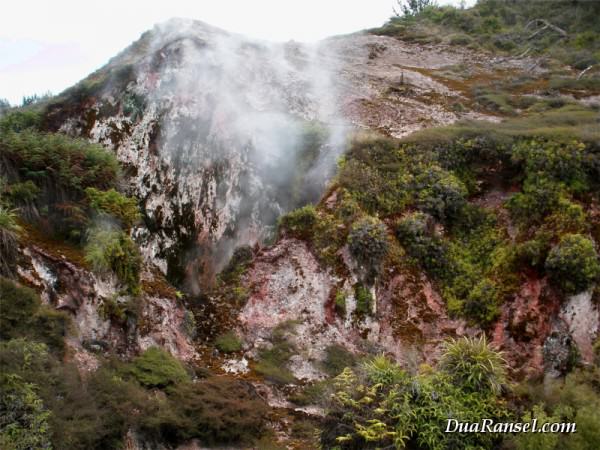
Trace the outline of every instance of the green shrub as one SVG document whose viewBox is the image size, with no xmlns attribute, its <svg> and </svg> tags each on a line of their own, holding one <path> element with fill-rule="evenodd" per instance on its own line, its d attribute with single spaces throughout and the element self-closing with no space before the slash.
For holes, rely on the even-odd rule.
<svg viewBox="0 0 600 450">
<path fill-rule="evenodd" d="M 435 277 L 445 277 L 451 270 L 447 247 L 440 238 L 433 233 L 433 222 L 430 216 L 419 212 L 408 215 L 399 222 L 396 230 L 396 234 L 400 242 L 404 247 L 409 255 L 413 258 L 431 275 Z"/>
<path fill-rule="evenodd" d="M 465 338 L 447 341 L 440 362 L 440 369 L 449 375 L 455 384 L 466 392 L 471 392 L 499 394 L 506 381 L 506 364 L 501 354 L 491 348 L 484 336 L 477 338 Z"/>
<path fill-rule="evenodd" d="M 334 302 L 335 311 L 342 317 L 344 317 L 346 313 L 346 294 L 342 291 L 337 291 L 335 295 Z"/>
<path fill-rule="evenodd" d="M 373 218 L 365 218 L 354 224 L 348 236 L 348 244 L 350 252 L 359 265 L 366 271 L 368 281 L 379 274 L 383 260 L 389 251 L 389 245 L 386 227 L 383 223 Z"/>
<path fill-rule="evenodd" d="M 465 198 L 467 194 L 466 186 L 454 175 L 436 166 L 431 166 L 416 176 L 414 181 L 418 207 L 423 211 L 442 221 L 456 219 L 466 202 Z"/>
<path fill-rule="evenodd" d="M 340 345 L 335 344 L 328 346 L 325 350 L 326 356 L 323 362 L 323 367 L 326 373 L 331 377 L 336 376 L 343 371 L 344 368 L 354 366 L 356 362 L 356 358 L 354 354 L 348 351 L 347 349 Z"/>
<path fill-rule="evenodd" d="M 302 239 L 307 239 L 311 237 L 318 219 L 316 210 L 313 205 L 308 205 L 295 210 L 283 216 L 279 220 L 279 226 L 292 236 Z"/>
<path fill-rule="evenodd" d="M 242 343 L 236 333 L 232 332 L 228 332 L 217 337 L 215 341 L 215 345 L 218 350 L 224 353 L 231 353 L 240 351 L 242 348 Z"/>
<path fill-rule="evenodd" d="M 130 230 L 133 225 L 138 222 L 141 216 L 139 210 L 136 199 L 125 196 L 113 189 L 106 191 L 101 191 L 93 187 L 85 188 L 85 193 L 90 206 L 99 213 L 108 215 L 118 220 L 125 230 Z"/>
<path fill-rule="evenodd" d="M 0 148 L 6 161 L 19 171 L 22 177 L 39 185 L 61 187 L 76 193 L 83 193 L 84 188 L 91 187 L 106 189 L 112 187 L 116 181 L 119 171 L 119 166 L 116 158 L 113 154 L 96 144 L 92 144 L 82 139 L 76 139 L 60 134 L 47 134 L 25 129 L 18 133 L 12 131 L 0 134 Z"/>
<path fill-rule="evenodd" d="M 42 122 L 42 116 L 39 112 L 30 110 L 21 110 L 12 112 L 1 117 L 0 122 L 0 131 L 2 134 L 12 132 L 20 132 L 27 129 L 39 129 Z"/>
<path fill-rule="evenodd" d="M 16 263 L 18 246 L 17 241 L 17 234 L 21 229 L 17 222 L 17 215 L 15 211 L 4 208 L 0 203 L 0 275 L 11 276 L 16 269 Z"/>
<path fill-rule="evenodd" d="M 139 250 L 133 241 L 123 231 L 113 228 L 101 225 L 93 228 L 88 232 L 88 242 L 85 248 L 85 261 L 92 266 L 94 270 L 101 273 L 111 271 L 116 275 L 120 282 L 125 285 L 129 293 L 136 295 L 140 292 L 140 274 L 142 262 Z"/>
<path fill-rule="evenodd" d="M 478 422 L 485 418 L 494 418 L 499 421 L 507 419 L 508 414 L 502 400 L 491 391 L 474 391 L 465 390 L 443 371 L 431 371 L 413 376 L 408 375 L 395 363 L 381 356 L 354 370 L 347 368 L 334 379 L 335 392 L 324 420 L 320 441 L 322 448 L 354 449 L 359 448 L 405 448 L 410 445 L 420 448 L 496 448 L 501 438 L 500 434 L 486 433 L 444 433 L 449 415 L 459 421 Z"/>
<path fill-rule="evenodd" d="M 6 193 L 11 202 L 16 205 L 27 204 L 35 202 L 39 195 L 40 191 L 39 187 L 34 183 L 30 180 L 22 183 L 16 183 L 9 185 Z"/>
<path fill-rule="evenodd" d="M 57 311 L 50 307 L 42 304 L 36 292 L 29 288 L 23 287 L 8 279 L 0 277 L 0 339 L 10 339 L 25 337 L 48 344 L 52 350 L 62 354 L 64 347 L 64 338 L 70 323 L 69 317 L 63 312 Z"/>
<path fill-rule="evenodd" d="M 545 263 L 545 267 L 549 274 L 551 281 L 560 287 L 566 294 L 576 294 L 587 289 L 597 280 L 600 275 L 600 265 L 594 243 L 588 238 L 582 235 L 576 234 L 566 234 L 557 245 L 552 248 Z"/>
<path fill-rule="evenodd" d="M 246 271 L 254 256 L 254 252 L 251 246 L 242 246 L 235 249 L 228 263 L 219 275 L 220 280 L 226 284 L 236 284 L 239 280 L 240 276 Z"/>
<path fill-rule="evenodd" d="M 373 303 L 374 299 L 369 288 L 362 285 L 359 283 L 354 286 L 354 292 L 356 304 L 355 312 L 358 316 L 362 316 L 371 314 L 373 310 Z"/>
<path fill-rule="evenodd" d="M 189 376 L 186 370 L 178 360 L 165 351 L 157 347 L 151 347 L 134 359 L 131 364 L 125 371 L 143 386 L 149 388 L 154 388 L 167 389 L 189 380 Z"/>
<path fill-rule="evenodd" d="M 21 379 L 18 375 L 12 374 L 0 373 L 0 418 L 0 446 L 7 450 L 18 450 L 51 448 L 50 435 L 48 421 L 50 414 L 36 392 L 36 386 Z"/>
<path fill-rule="evenodd" d="M 462 311 L 464 315 L 475 323 L 481 326 L 486 326 L 492 323 L 500 314 L 498 297 L 499 295 L 498 289 L 494 283 L 488 279 L 484 279 L 475 285 L 473 289 L 468 295 L 462 307 Z"/>
</svg>

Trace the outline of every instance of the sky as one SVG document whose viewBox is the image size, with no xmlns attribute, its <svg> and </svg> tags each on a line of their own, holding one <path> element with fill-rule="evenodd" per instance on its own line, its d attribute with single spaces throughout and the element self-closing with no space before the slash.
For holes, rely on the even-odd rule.
<svg viewBox="0 0 600 450">
<path fill-rule="evenodd" d="M 106 63 L 109 59 L 134 41 L 155 24 L 176 16 L 197 19 L 227 30 L 263 40 L 312 42 L 332 35 L 347 33 L 382 25 L 391 15 L 395 0 L 147 0 L 105 0 L 95 1 L 67 0 L 18 0 L 4 3 L 0 17 L 0 99 L 7 99 L 13 104 L 19 104 L 24 96 L 49 92 L 56 94 L 69 87 Z M 459 0 L 444 0 L 439 2 L 459 4 Z M 467 6 L 475 1 L 469 0 Z"/>
</svg>

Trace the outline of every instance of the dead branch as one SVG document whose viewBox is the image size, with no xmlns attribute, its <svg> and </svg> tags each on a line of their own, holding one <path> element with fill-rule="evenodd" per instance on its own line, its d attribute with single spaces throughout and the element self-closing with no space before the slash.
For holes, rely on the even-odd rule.
<svg viewBox="0 0 600 450">
<path fill-rule="evenodd" d="M 592 64 L 585 69 L 578 75 L 577 80 L 579 80 L 589 71 L 594 67 L 598 65 L 599 64 Z"/>
<path fill-rule="evenodd" d="M 535 24 L 536 26 L 543 25 L 543 26 L 530 35 L 526 40 L 530 40 L 536 36 L 540 33 L 549 28 L 560 34 L 561 36 L 565 37 L 569 36 L 567 32 L 559 27 L 551 23 L 544 19 L 539 18 L 532 20 L 526 24 L 525 29 L 528 29 L 531 25 Z"/>
</svg>

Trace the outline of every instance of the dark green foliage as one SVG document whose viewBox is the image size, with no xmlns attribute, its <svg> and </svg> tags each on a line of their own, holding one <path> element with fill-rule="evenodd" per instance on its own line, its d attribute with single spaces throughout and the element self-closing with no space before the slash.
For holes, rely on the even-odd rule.
<svg viewBox="0 0 600 450">
<path fill-rule="evenodd" d="M 405 248 L 410 256 L 416 260 L 427 272 L 437 277 L 444 277 L 449 270 L 448 250 L 442 239 L 435 235 L 433 228 L 433 222 L 430 216 L 422 213 L 414 213 L 401 220 L 398 224 L 396 232 L 400 242 Z"/>
<path fill-rule="evenodd" d="M 87 263 L 91 265 L 94 270 L 101 273 L 112 271 L 125 286 L 129 293 L 135 295 L 139 294 L 140 290 L 140 273 L 142 261 L 138 247 L 134 243 L 129 236 L 122 231 L 108 226 L 98 226 L 91 229 L 88 233 L 88 242 L 85 248 L 85 259 Z"/>
<path fill-rule="evenodd" d="M 0 133 L 4 134 L 11 132 L 20 132 L 27 129 L 39 129 L 42 122 L 42 116 L 39 112 L 30 110 L 22 110 L 13 112 L 1 117 L 0 122 Z"/>
<path fill-rule="evenodd" d="M 467 422 L 478 422 L 484 418 L 507 419 L 508 413 L 496 387 L 498 383 L 504 383 L 504 364 L 501 358 L 485 345 L 483 349 L 471 350 L 472 344 L 478 346 L 477 342 L 463 344 L 450 344 L 442 360 L 450 362 L 436 371 L 429 370 L 411 377 L 394 363 L 384 357 L 377 357 L 355 370 L 346 369 L 333 381 L 337 392 L 332 397 L 331 406 L 325 419 L 320 444 L 325 448 L 355 449 L 378 448 L 405 448 L 409 445 L 419 448 L 443 449 L 448 448 L 494 448 L 501 440 L 501 435 L 486 433 L 474 433 L 468 434 L 444 433 L 448 417 Z M 462 377 L 462 367 L 476 368 L 475 382 Z M 482 354 L 491 359 L 491 363 L 479 358 Z"/>
<path fill-rule="evenodd" d="M 355 313 L 360 317 L 371 314 L 373 310 L 373 303 L 374 299 L 369 288 L 359 283 L 354 286 L 354 292 L 356 304 Z"/>
<path fill-rule="evenodd" d="M 15 183 L 8 186 L 5 193 L 12 203 L 16 206 L 25 205 L 33 203 L 38 197 L 41 191 L 39 187 L 34 183 L 30 179 L 25 182 L 21 183 Z"/>
<path fill-rule="evenodd" d="M 414 187 L 416 194 L 416 202 L 418 207 L 423 211 L 431 215 L 442 222 L 454 219 L 457 217 L 466 202 L 465 199 L 467 191 L 463 183 L 454 175 L 436 166 L 431 166 L 417 174 L 414 181 Z"/>
<path fill-rule="evenodd" d="M 325 350 L 326 356 L 323 365 L 324 370 L 330 377 L 334 377 L 338 375 L 347 367 L 353 367 L 356 362 L 356 356 L 350 352 L 345 347 L 335 344 L 328 346 Z"/>
<path fill-rule="evenodd" d="M 367 280 L 369 281 L 379 274 L 383 260 L 389 251 L 389 245 L 386 227 L 383 223 L 373 218 L 365 218 L 354 224 L 348 236 L 348 245 L 350 252 L 360 267 L 366 271 Z"/>
<path fill-rule="evenodd" d="M 15 210 L 11 210 L 0 204 L 0 276 L 12 276 L 16 268 L 17 248 L 17 234 L 21 229 L 17 222 L 17 214 Z"/>
<path fill-rule="evenodd" d="M 0 277 L 0 338 L 5 340 L 23 337 L 46 343 L 54 351 L 60 354 L 64 351 L 64 337 L 71 321 L 66 314 L 48 306 L 42 305 L 38 295 L 31 289 L 23 287 L 8 279 Z"/>
<path fill-rule="evenodd" d="M 587 289 L 596 281 L 600 275 L 600 265 L 597 252 L 592 241 L 588 238 L 582 235 L 576 234 L 567 234 L 560 241 L 550 252 L 546 260 L 545 267 L 551 277 L 551 281 L 555 283 L 567 294 L 576 294 Z"/>
<path fill-rule="evenodd" d="M 469 293 L 462 306 L 462 311 L 464 315 L 479 325 L 484 326 L 491 324 L 499 315 L 500 311 L 498 301 L 498 289 L 493 281 L 484 278 L 481 282 L 477 283 Z"/>
<path fill-rule="evenodd" d="M 230 331 L 221 335 L 216 338 L 215 343 L 216 348 L 220 351 L 224 353 L 231 353 L 239 351 L 242 349 L 242 344 L 239 338 L 235 333 Z"/>
<path fill-rule="evenodd" d="M 178 360 L 165 351 L 157 347 L 151 347 L 133 360 L 130 366 L 126 369 L 126 373 L 130 375 L 143 386 L 149 388 L 157 388 L 164 389 L 171 388 L 189 379 L 188 373 Z"/>
<path fill-rule="evenodd" d="M 106 191 L 101 191 L 93 187 L 85 188 L 85 193 L 90 206 L 98 213 L 107 215 L 119 221 L 125 230 L 130 230 L 133 225 L 138 222 L 141 216 L 139 210 L 136 199 L 125 196 L 113 189 Z"/>
<path fill-rule="evenodd" d="M 156 412 L 143 418 L 142 429 L 148 433 L 168 442 L 179 443 L 196 437 L 206 445 L 237 443 L 249 443 L 264 432 L 267 406 L 256 394 L 251 384 L 228 379 L 213 377 L 193 383 L 181 383 L 175 387 L 169 397 L 168 403 L 162 403 Z"/>
<path fill-rule="evenodd" d="M 25 129 L 18 133 L 10 131 L 0 135 L 0 148 L 3 158 L 16 168 L 24 179 L 33 181 L 40 186 L 51 186 L 55 189 L 63 188 L 76 192 L 82 192 L 86 187 L 109 188 L 114 184 L 119 171 L 119 167 L 115 156 L 98 145 L 82 140 L 73 138 L 60 134 L 47 134 L 34 131 L 30 129 Z"/>
<path fill-rule="evenodd" d="M 279 226 L 292 236 L 304 239 L 308 238 L 312 235 L 314 227 L 317 222 L 317 214 L 313 205 L 308 205 L 291 212 L 283 216 L 279 220 Z"/>
<path fill-rule="evenodd" d="M 47 449 L 51 448 L 48 420 L 50 413 L 45 409 L 42 401 L 35 391 L 35 385 L 26 382 L 17 375 L 0 373 L 0 447 L 7 450 Z"/>
</svg>

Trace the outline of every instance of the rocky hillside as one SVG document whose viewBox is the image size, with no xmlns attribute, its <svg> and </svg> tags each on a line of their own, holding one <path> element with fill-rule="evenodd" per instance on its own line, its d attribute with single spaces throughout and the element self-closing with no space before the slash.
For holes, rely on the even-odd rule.
<svg viewBox="0 0 600 450">
<path fill-rule="evenodd" d="M 315 44 L 258 42 L 193 20 L 174 19 L 156 26 L 95 73 L 54 98 L 6 112 L 0 119 L 0 271 L 2 388 L 0 446 L 8 448 L 188 449 L 222 445 L 250 448 L 596 448 L 598 392 L 598 298 L 600 223 L 600 150 L 598 78 L 592 59 L 583 68 L 549 51 L 563 44 L 536 42 L 551 26 L 539 31 L 533 51 L 498 45 L 482 36 L 489 0 L 469 10 L 430 8 L 392 21 L 381 29 L 330 38 Z M 442 433 L 448 415 L 470 420 L 487 417 L 577 421 L 580 433 L 538 443 L 500 434 L 451 436 Z M 578 45 L 594 57 L 595 33 L 577 29 L 588 36 L 568 38 L 563 45 Z M 520 15 L 540 12 L 508 8 L 520 18 L 505 36 L 527 28 Z M 449 32 L 459 26 L 469 42 Z M 469 28 L 455 17 L 471 17 Z"/>
</svg>

